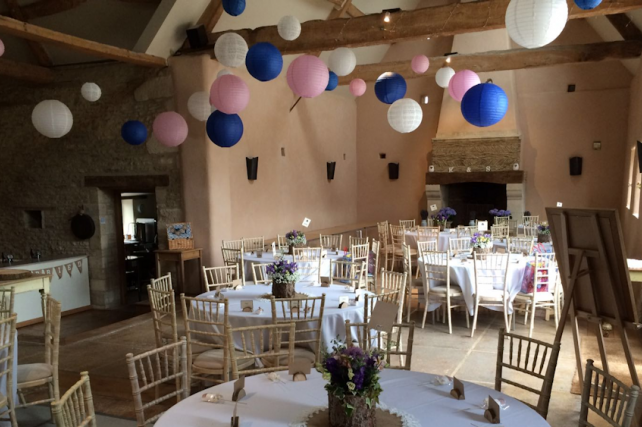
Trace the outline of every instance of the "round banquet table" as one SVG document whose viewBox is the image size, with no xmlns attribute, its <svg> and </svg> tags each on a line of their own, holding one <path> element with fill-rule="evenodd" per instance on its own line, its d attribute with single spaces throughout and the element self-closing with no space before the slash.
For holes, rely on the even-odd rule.
<svg viewBox="0 0 642 427">
<path fill-rule="evenodd" d="M 252 281 L 253 277 L 252 264 L 274 263 L 275 259 L 271 251 L 263 252 L 262 257 L 258 257 L 256 253 L 244 253 L 243 258 L 246 281 Z M 322 256 L 321 265 L 321 276 L 330 277 L 330 260 L 336 260 L 344 257 L 344 251 L 337 252 L 327 251 L 326 255 Z M 303 275 L 300 280 L 303 281 L 315 281 L 316 279 L 313 271 L 311 276 Z M 285 259 L 291 262 L 292 256 L 290 255 L 285 255 Z M 305 261 L 297 261 L 297 263 L 302 265 L 307 264 Z"/>
<path fill-rule="evenodd" d="M 343 309 L 339 309 L 339 297 L 349 296 L 352 301 L 356 295 L 353 291 L 348 291 L 344 285 L 330 285 L 330 287 L 312 286 L 302 283 L 296 283 L 295 288 L 298 293 L 306 294 L 312 297 L 326 295 L 322 327 L 322 343 L 328 351 L 332 349 L 332 341 L 338 337 L 345 341 L 345 321 L 349 320 L 353 323 L 359 323 L 364 321 L 364 303 L 362 298 L 355 304 Z M 233 328 L 272 324 L 271 305 L 269 297 L 263 298 L 267 294 L 271 294 L 271 284 L 269 285 L 246 285 L 241 290 L 223 289 L 220 296 L 229 300 L 229 322 Z M 252 300 L 254 312 L 243 312 L 241 308 L 241 300 Z M 198 298 L 215 298 L 215 291 L 200 294 Z M 315 327 L 313 323 L 308 324 L 301 322 L 296 327 L 302 329 Z M 242 344 L 238 335 L 236 344 L 237 348 L 242 348 Z M 318 304 L 312 317 L 318 317 Z M 297 334 L 297 340 L 304 339 L 304 334 Z M 281 307 L 277 305 L 278 314 L 282 317 Z M 263 313 L 257 314 L 259 307 L 263 309 Z M 194 303 L 190 309 L 196 309 Z"/>
<path fill-rule="evenodd" d="M 507 427 L 549 427 L 548 423 L 532 409 L 515 399 L 485 387 L 464 381 L 466 400 L 459 401 L 450 396 L 451 385 L 437 386 L 432 384 L 434 375 L 416 372 L 387 369 L 382 372 L 380 382 L 383 390 L 379 401 L 385 406 L 411 418 L 414 422 L 409 425 L 459 427 L 490 426 L 483 416 L 484 411 L 480 406 L 488 396 L 505 399 L 508 408 L 501 411 L 501 425 Z M 324 388 L 325 382 L 318 372 L 312 371 L 307 381 L 293 382 L 291 377 L 284 372 L 280 373 L 281 381 L 271 382 L 265 374 L 245 378 L 245 390 L 248 395 L 239 402 L 237 409 L 240 425 L 244 427 L 266 427 L 301 426 L 307 415 L 322 407 L 327 407 L 327 393 Z M 196 394 L 170 408 L 156 423 L 155 427 L 218 427 L 229 426 L 234 410 L 234 404 L 230 402 L 233 389 L 233 381 L 207 389 L 207 393 L 221 393 L 226 403 L 208 403 L 202 401 L 202 393 Z"/>
<path fill-rule="evenodd" d="M 440 232 L 437 245 L 437 251 L 449 251 L 449 242 L 451 238 L 457 238 L 457 234 L 456 229 L 453 229 L 453 232 L 447 231 Z M 416 231 L 406 231 L 406 241 L 409 246 L 414 249 L 418 249 L 417 240 L 418 235 Z"/>
</svg>

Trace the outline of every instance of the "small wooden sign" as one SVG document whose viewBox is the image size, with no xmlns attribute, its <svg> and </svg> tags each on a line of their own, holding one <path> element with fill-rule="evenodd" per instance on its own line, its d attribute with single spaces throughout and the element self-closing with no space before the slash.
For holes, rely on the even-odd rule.
<svg viewBox="0 0 642 427">
<path fill-rule="evenodd" d="M 298 312 L 300 307 L 300 301 L 298 300 L 293 300 L 289 301 L 289 307 L 290 311 Z"/>
<path fill-rule="evenodd" d="M 324 287 L 329 287 L 331 283 L 331 281 L 330 277 L 324 276 L 322 276 L 321 279 L 321 286 Z"/>
<path fill-rule="evenodd" d="M 339 308 L 341 309 L 349 307 L 350 299 L 350 297 L 348 296 L 340 296 L 339 299 Z"/>
<path fill-rule="evenodd" d="M 235 290 L 239 290 L 243 288 L 243 283 L 241 279 L 234 279 L 232 282 L 232 288 Z"/>
<path fill-rule="evenodd" d="M 243 312 L 253 312 L 253 300 L 241 300 L 241 307 Z"/>
<path fill-rule="evenodd" d="M 293 376 L 293 382 L 303 381 L 307 381 L 307 375 L 309 375 L 311 371 L 311 364 L 309 360 L 302 358 L 295 358 L 290 366 L 289 370 L 289 374 Z"/>
<path fill-rule="evenodd" d="M 247 395 L 246 394 L 244 390 L 245 380 L 245 376 L 241 376 L 234 384 L 234 389 L 232 397 L 232 401 L 237 402 Z"/>
<path fill-rule="evenodd" d="M 489 395 L 488 400 L 488 407 L 484 414 L 484 418 L 492 424 L 500 424 L 500 407 L 497 401 Z"/>
<path fill-rule="evenodd" d="M 383 332 L 390 333 L 392 332 L 393 325 L 398 314 L 399 309 L 397 305 L 387 302 L 379 301 L 374 307 L 368 326 L 371 329 Z"/>
<path fill-rule="evenodd" d="M 463 383 L 457 379 L 458 378 L 453 377 L 453 388 L 450 393 L 453 397 L 459 400 L 465 400 L 465 392 Z"/>
</svg>

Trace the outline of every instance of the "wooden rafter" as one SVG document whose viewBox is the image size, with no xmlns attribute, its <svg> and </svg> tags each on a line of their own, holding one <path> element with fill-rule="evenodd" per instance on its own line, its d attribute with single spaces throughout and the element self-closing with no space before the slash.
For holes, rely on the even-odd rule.
<svg viewBox="0 0 642 427">
<path fill-rule="evenodd" d="M 625 13 L 620 14 L 608 15 L 607 18 L 609 21 L 623 38 L 625 40 L 642 40 L 642 32 L 637 26 Z"/>
<path fill-rule="evenodd" d="M 590 44 L 548 46 L 536 49 L 518 49 L 469 54 L 452 56 L 451 66 L 457 70 L 464 69 L 469 69 L 476 72 L 487 72 L 534 68 L 577 63 L 598 62 L 610 60 L 619 60 L 639 57 L 642 53 L 642 41 L 619 41 Z M 425 74 L 415 74 L 411 67 L 411 61 L 403 61 L 362 65 L 357 66 L 352 74 L 339 78 L 339 85 L 347 85 L 353 78 L 360 78 L 366 81 L 375 81 L 382 74 L 386 72 L 395 72 L 402 75 L 407 79 L 426 77 L 433 77 L 445 61 L 445 56 L 430 58 L 431 66 Z"/>
<path fill-rule="evenodd" d="M 295 41 L 286 41 L 279 37 L 276 26 L 268 26 L 234 31 L 246 39 L 250 45 L 259 42 L 271 42 L 284 54 L 293 54 L 331 50 L 341 47 L 355 47 L 385 44 L 428 37 L 445 36 L 505 28 L 505 15 L 509 0 L 484 0 L 476 2 L 463 3 L 457 2 L 452 4 L 391 13 L 391 22 L 384 24 L 381 13 L 346 19 L 336 19 L 328 21 L 315 20 L 302 23 L 302 33 Z M 593 10 L 583 10 L 574 5 L 573 0 L 567 0 L 569 4 L 569 19 L 576 19 L 621 13 L 637 9 L 642 7 L 642 0 L 605 0 Z M 214 33 L 209 36 L 209 45 L 206 49 L 211 49 L 215 42 L 223 33 Z"/>
<path fill-rule="evenodd" d="M 2 58 L 0 58 L 0 75 L 14 78 L 35 83 L 44 84 L 53 82 L 54 78 L 53 71 L 47 68 L 30 64 L 17 62 Z"/>
<path fill-rule="evenodd" d="M 27 41 L 29 48 L 39 64 L 43 66 L 52 66 L 53 64 L 51 59 L 49 55 L 40 43 L 33 41 Z M 27 19 L 22 9 L 16 0 L 5 0 L 10 12 L 11 16 L 16 19 L 22 21 L 26 21 Z"/>
<path fill-rule="evenodd" d="M 0 15 L 0 33 L 11 35 L 28 40 L 50 44 L 76 51 L 93 56 L 108 59 L 145 66 L 156 67 L 162 67 L 166 66 L 166 59 L 148 54 L 134 52 L 126 49 L 115 47 L 69 35 L 6 17 Z"/>
<path fill-rule="evenodd" d="M 350 2 L 348 6 L 346 11 L 349 16 L 354 17 L 364 16 L 365 14 L 359 9 Z M 340 7 L 344 4 L 343 0 L 328 0 L 329 2 L 334 4 Z"/>
</svg>

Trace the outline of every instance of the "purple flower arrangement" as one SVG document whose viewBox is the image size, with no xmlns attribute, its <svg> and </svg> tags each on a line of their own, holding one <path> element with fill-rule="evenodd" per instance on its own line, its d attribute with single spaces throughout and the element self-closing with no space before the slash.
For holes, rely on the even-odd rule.
<svg viewBox="0 0 642 427">
<path fill-rule="evenodd" d="M 551 234 L 550 230 L 550 226 L 546 224 L 540 224 L 542 225 L 538 225 L 537 230 L 538 228 L 538 234 L 543 235 L 549 235 Z"/>
<path fill-rule="evenodd" d="M 476 248 L 483 249 L 492 248 L 493 246 L 492 236 L 487 234 L 479 233 L 475 233 L 471 239 L 471 247 Z"/>
<path fill-rule="evenodd" d="M 452 217 L 456 216 L 456 211 L 453 209 L 449 207 L 445 207 L 445 208 L 440 209 L 437 214 L 432 216 L 432 219 L 440 223 L 444 223 L 446 222 Z"/>
<path fill-rule="evenodd" d="M 511 215 L 511 211 L 507 210 L 503 210 L 493 209 L 489 211 L 489 214 L 495 217 L 510 217 Z"/>
<path fill-rule="evenodd" d="M 298 271 L 298 265 L 294 262 L 289 262 L 284 259 L 282 259 L 266 267 L 266 273 L 271 280 L 278 283 L 295 283 L 298 281 L 300 274 Z"/>
<path fill-rule="evenodd" d="M 301 245 L 306 244 L 307 241 L 304 233 L 300 231 L 294 230 L 291 231 L 286 233 L 285 236 L 286 243 L 289 245 Z"/>
<path fill-rule="evenodd" d="M 344 344 L 334 341 L 332 352 L 323 354 L 321 363 L 317 365 L 317 369 L 329 383 L 324 387 L 328 392 L 340 400 L 344 400 L 346 396 L 358 396 L 364 398 L 367 406 L 371 408 L 379 402 L 379 396 L 382 391 L 379 381 L 379 374 L 386 365 L 384 352 L 376 348 L 365 351 L 359 347 L 348 347 Z M 344 408 L 348 416 L 352 415 L 353 406 L 344 401 Z"/>
</svg>

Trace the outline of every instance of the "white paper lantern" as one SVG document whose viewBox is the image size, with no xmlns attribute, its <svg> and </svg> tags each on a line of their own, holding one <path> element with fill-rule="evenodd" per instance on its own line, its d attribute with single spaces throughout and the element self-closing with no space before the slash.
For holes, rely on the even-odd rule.
<svg viewBox="0 0 642 427">
<path fill-rule="evenodd" d="M 505 17 L 505 21 L 508 33 L 512 40 L 521 46 L 528 48 L 538 48 L 547 45 L 557 38 L 563 30 L 566 24 L 568 16 L 568 8 L 566 0 L 510 0 Z"/>
<path fill-rule="evenodd" d="M 219 78 L 224 75 L 232 75 L 234 74 L 230 71 L 226 69 L 222 69 L 217 75 L 217 78 Z"/>
<path fill-rule="evenodd" d="M 443 88 L 447 88 L 452 77 L 454 76 L 455 72 L 451 67 L 441 67 L 437 72 L 435 78 L 438 85 Z"/>
<path fill-rule="evenodd" d="M 205 91 L 195 92 L 189 97 L 187 105 L 189 113 L 196 119 L 200 121 L 206 121 L 209 117 L 212 111 L 212 106 L 210 105 L 209 98 L 210 97 L 209 93 Z"/>
<path fill-rule="evenodd" d="M 287 15 L 281 18 L 278 23 L 277 28 L 279 35 L 285 40 L 291 41 L 297 39 L 301 32 L 301 25 L 299 21 L 296 17 Z"/>
<path fill-rule="evenodd" d="M 330 70 L 339 76 L 346 76 L 350 74 L 354 69 L 356 65 L 356 57 L 354 53 L 351 49 L 345 48 L 338 48 L 333 51 L 330 55 L 328 63 Z"/>
<path fill-rule="evenodd" d="M 84 99 L 90 102 L 95 102 L 100 99 L 102 93 L 100 88 L 97 84 L 88 82 L 82 85 L 81 90 L 81 94 Z"/>
<path fill-rule="evenodd" d="M 388 111 L 388 121 L 392 128 L 398 132 L 403 133 L 408 133 L 417 129 L 422 122 L 423 112 L 420 105 L 412 99 L 408 98 L 404 98 L 396 101 L 391 105 Z"/>
<path fill-rule="evenodd" d="M 246 41 L 239 35 L 235 33 L 227 33 L 219 37 L 214 47 L 216 59 L 225 66 L 235 68 L 244 64 L 248 49 Z"/>
<path fill-rule="evenodd" d="M 57 100 L 45 100 L 36 105 L 32 113 L 32 122 L 37 131 L 50 138 L 60 138 L 67 134 L 71 129 L 73 124 L 73 117 L 71 112 L 65 104 Z"/>
</svg>

